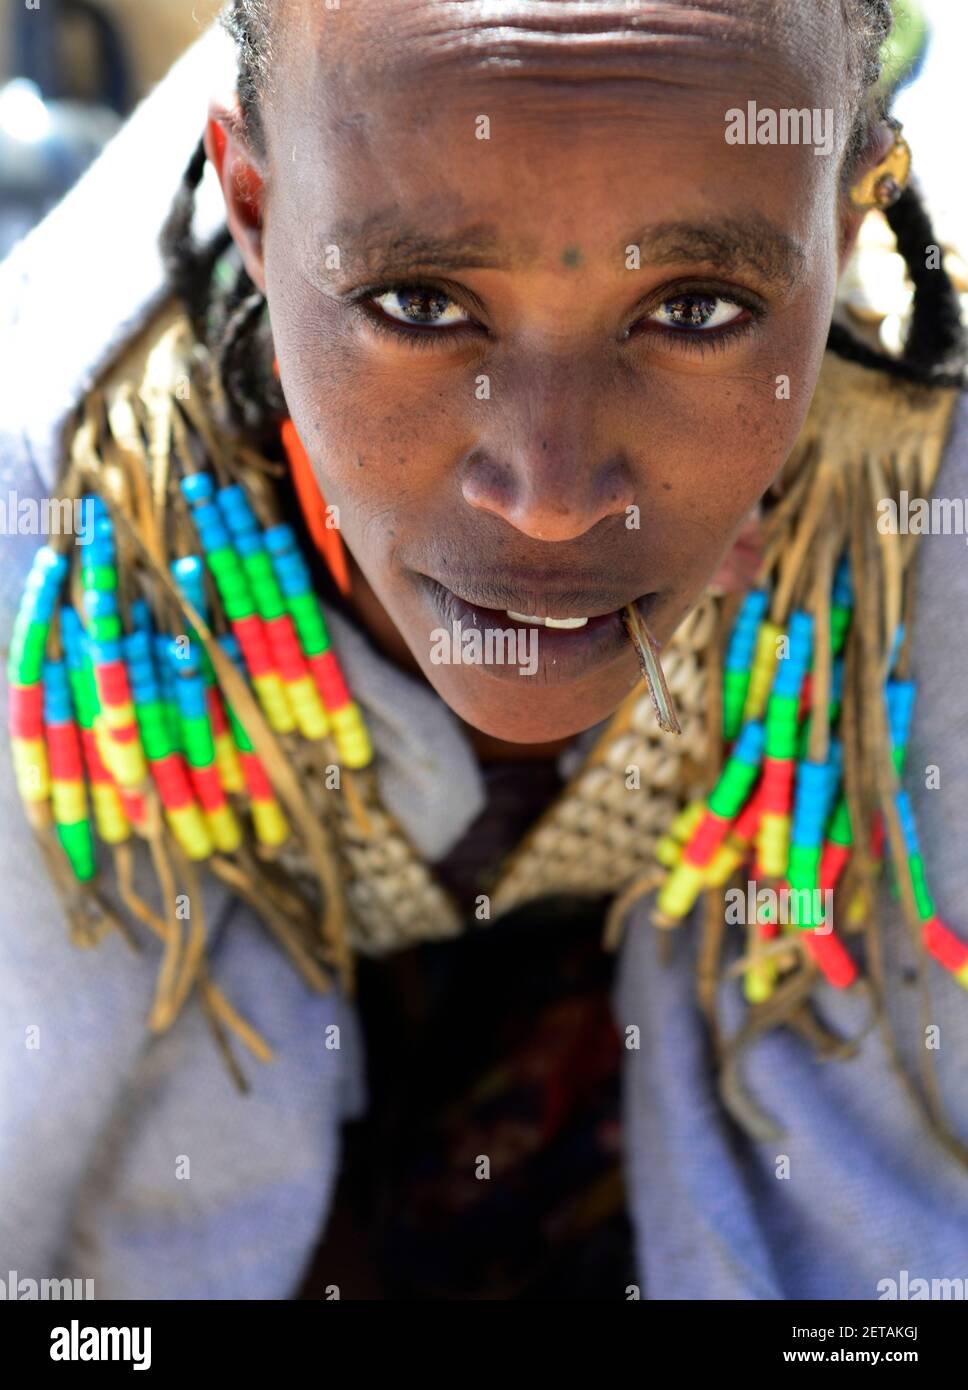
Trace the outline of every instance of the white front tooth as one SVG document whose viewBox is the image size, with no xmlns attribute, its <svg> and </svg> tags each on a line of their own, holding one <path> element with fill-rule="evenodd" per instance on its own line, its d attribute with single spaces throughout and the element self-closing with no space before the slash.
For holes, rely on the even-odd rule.
<svg viewBox="0 0 968 1390">
<path fill-rule="evenodd" d="M 556 619 L 548 617 L 544 620 L 546 626 L 550 628 L 569 629 L 576 629 L 586 625 L 588 618 L 584 617 Z"/>
<path fill-rule="evenodd" d="M 547 621 L 540 616 L 534 615 L 527 615 L 510 610 L 506 610 L 506 614 L 517 621 L 542 625 Z"/>
</svg>

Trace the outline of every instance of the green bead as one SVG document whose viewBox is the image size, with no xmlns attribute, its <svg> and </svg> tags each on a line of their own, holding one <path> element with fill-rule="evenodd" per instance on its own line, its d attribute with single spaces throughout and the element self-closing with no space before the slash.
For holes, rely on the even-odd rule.
<svg viewBox="0 0 968 1390">
<path fill-rule="evenodd" d="M 727 764 L 708 802 L 709 809 L 718 816 L 724 819 L 730 819 L 736 815 L 741 808 L 759 771 L 759 767 L 747 764 L 733 758 Z"/>
<path fill-rule="evenodd" d="M 798 726 L 797 717 L 800 699 L 796 696 L 772 695 L 767 706 L 765 743 L 767 756 L 776 759 L 786 759 L 795 758 L 797 754 Z"/>
<path fill-rule="evenodd" d="M 842 796 L 839 800 L 830 821 L 826 836 L 831 842 L 841 846 L 850 846 L 853 841 L 848 806 L 846 797 Z"/>
<path fill-rule="evenodd" d="M 215 752 L 210 723 L 206 716 L 196 716 L 182 719 L 182 736 L 186 755 L 190 764 L 195 767 L 206 767 L 214 761 Z"/>
<path fill-rule="evenodd" d="M 724 672 L 723 689 L 723 725 L 725 738 L 731 740 L 737 735 L 742 723 L 742 715 L 751 675 L 748 669 L 741 671 L 728 669 Z"/>
<path fill-rule="evenodd" d="M 79 671 L 69 671 L 68 677 L 76 719 L 79 726 L 83 729 L 91 729 L 99 710 L 99 703 L 90 688 L 90 684 L 85 678 L 86 673 Z"/>
<path fill-rule="evenodd" d="M 181 733 L 181 717 L 176 702 L 165 700 L 164 705 L 166 720 L 169 736 L 173 750 L 183 751 L 183 745 Z"/>
<path fill-rule="evenodd" d="M 107 642 L 120 638 L 123 630 L 120 617 L 114 613 L 91 619 L 88 628 L 89 635 L 94 640 L 100 642 Z"/>
<path fill-rule="evenodd" d="M 851 609 L 836 605 L 831 608 L 830 616 L 831 644 L 834 654 L 839 653 L 845 641 L 851 618 Z"/>
<path fill-rule="evenodd" d="M 226 706 L 226 711 L 237 748 L 242 752 L 247 753 L 253 752 L 253 745 L 247 733 L 230 707 Z"/>
<path fill-rule="evenodd" d="M 106 565 L 98 565 L 94 566 L 82 566 L 81 575 L 82 584 L 85 589 L 92 589 L 102 592 L 108 592 L 115 591 L 118 586 L 118 572 L 116 566 Z"/>
<path fill-rule="evenodd" d="M 89 881 L 95 876 L 96 868 L 94 844 L 90 821 L 85 819 L 68 825 L 57 824 L 57 836 L 68 857 L 77 878 L 82 881 Z"/>
<path fill-rule="evenodd" d="M 255 550 L 243 556 L 242 561 L 245 572 L 254 584 L 269 581 L 274 585 L 276 581 L 270 558 L 265 550 Z"/>
<path fill-rule="evenodd" d="M 22 635 L 15 630 L 12 637 L 8 661 L 11 682 L 24 685 L 33 684 L 41 679 L 43 664 L 49 629 L 49 624 L 28 620 Z"/>
<path fill-rule="evenodd" d="M 330 643 L 325 629 L 320 626 L 314 626 L 306 625 L 296 622 L 297 631 L 304 654 L 308 657 L 320 656 L 329 650 Z"/>
<path fill-rule="evenodd" d="M 238 556 L 233 546 L 223 546 L 208 552 L 205 557 L 207 565 L 214 575 L 226 570 L 239 568 Z"/>
<path fill-rule="evenodd" d="M 136 715 L 146 757 L 153 762 L 168 756 L 173 750 L 167 712 L 164 703 L 160 701 L 153 701 L 144 705 L 136 705 Z"/>
<path fill-rule="evenodd" d="M 241 597 L 233 598 L 223 597 L 223 604 L 225 608 L 226 614 L 230 621 L 238 621 L 251 616 L 255 613 L 255 605 L 247 594 Z"/>
<path fill-rule="evenodd" d="M 935 915 L 935 906 L 927 887 L 926 878 L 923 861 L 921 853 L 909 855 L 908 860 L 915 900 L 920 918 L 925 921 Z"/>
<path fill-rule="evenodd" d="M 787 876 L 791 887 L 814 888 L 818 884 L 821 852 L 818 847 L 803 846 L 792 844 L 790 850 Z"/>
<path fill-rule="evenodd" d="M 268 622 L 286 614 L 285 606 L 280 592 L 277 587 L 273 588 L 252 585 L 257 608 L 262 618 Z"/>
</svg>

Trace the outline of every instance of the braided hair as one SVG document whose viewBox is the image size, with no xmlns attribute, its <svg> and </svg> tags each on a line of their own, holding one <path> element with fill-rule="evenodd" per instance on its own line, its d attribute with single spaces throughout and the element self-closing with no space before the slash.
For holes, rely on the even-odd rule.
<svg viewBox="0 0 968 1390">
<path fill-rule="evenodd" d="M 201 141 L 190 159 L 161 235 L 161 250 L 171 286 L 183 302 L 198 337 L 213 356 L 221 378 L 228 415 L 226 425 L 257 446 L 274 453 L 279 423 L 287 412 L 283 392 L 272 370 L 272 348 L 265 297 L 248 276 L 225 228 L 206 248 L 197 244 L 192 231 L 195 196 L 203 176 L 206 157 Z M 845 359 L 916 384 L 965 387 L 964 334 L 958 297 L 945 267 L 928 268 L 924 250 L 935 243 L 931 222 L 917 187 L 911 183 L 886 214 L 914 287 L 911 323 L 902 354 L 895 358 L 855 338 L 842 323 L 831 324 L 827 347 Z M 855 90 L 853 122 L 842 169 L 843 186 L 849 187 L 855 166 L 887 104 L 880 85 L 882 48 L 893 27 L 893 0 L 839 0 L 848 35 L 847 72 Z M 237 54 L 237 89 L 245 137 L 257 155 L 267 153 L 262 108 L 271 69 L 273 0 L 230 0 L 219 21 L 235 42 Z"/>
</svg>

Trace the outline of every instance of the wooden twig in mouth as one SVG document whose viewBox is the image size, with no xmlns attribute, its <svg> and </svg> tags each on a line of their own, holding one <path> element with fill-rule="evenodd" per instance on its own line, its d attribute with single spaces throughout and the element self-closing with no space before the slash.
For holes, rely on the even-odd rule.
<svg viewBox="0 0 968 1390">
<path fill-rule="evenodd" d="M 630 639 L 637 653 L 642 671 L 647 683 L 660 728 L 669 733 L 681 734 L 681 728 L 657 653 L 657 646 L 635 604 L 630 602 L 623 611 L 623 621 Z"/>
</svg>

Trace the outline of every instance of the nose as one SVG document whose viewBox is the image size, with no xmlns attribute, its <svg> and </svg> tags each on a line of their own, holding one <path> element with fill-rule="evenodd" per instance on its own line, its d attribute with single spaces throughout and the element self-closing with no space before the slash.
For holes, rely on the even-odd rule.
<svg viewBox="0 0 968 1390">
<path fill-rule="evenodd" d="M 634 479 L 630 460 L 622 447 L 602 436 L 608 425 L 604 408 L 603 384 L 579 363 L 563 364 L 559 359 L 529 373 L 510 386 L 498 382 L 490 400 L 483 403 L 484 423 L 477 440 L 462 461 L 460 482 L 463 498 L 471 506 L 498 516 L 528 538 L 546 541 L 575 540 L 608 516 L 624 514 L 634 501 Z"/>
</svg>

